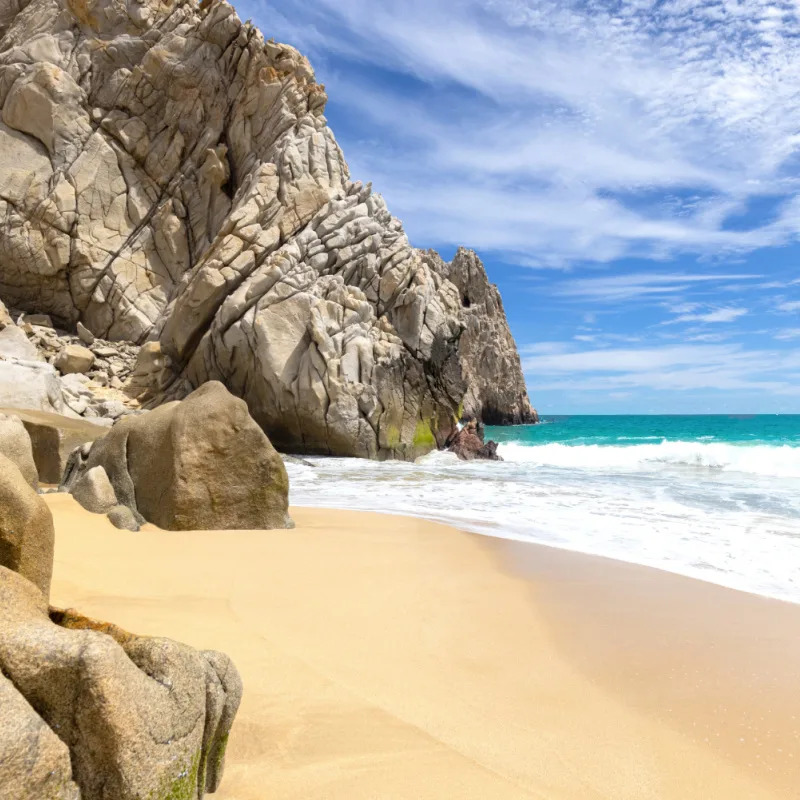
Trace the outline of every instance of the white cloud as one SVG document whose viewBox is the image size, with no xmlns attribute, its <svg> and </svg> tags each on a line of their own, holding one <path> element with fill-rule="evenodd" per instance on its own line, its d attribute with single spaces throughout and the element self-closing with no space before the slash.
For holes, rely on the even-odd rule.
<svg viewBox="0 0 800 800">
<path fill-rule="evenodd" d="M 519 254 L 535 265 L 560 266 L 575 260 L 608 261 L 632 254 L 662 259 L 676 253 L 734 253 L 793 241 L 800 230 L 800 182 L 790 161 L 800 147 L 800 44 L 797 37 L 800 7 L 757 0 L 683 0 L 612 3 L 588 0 L 285 0 L 279 12 L 268 5 L 249 3 L 267 33 L 285 34 L 318 61 L 337 104 L 349 106 L 355 130 L 341 132 L 355 177 L 373 179 L 416 243 L 462 244 Z M 403 75 L 405 80 L 372 82 L 369 71 L 326 68 L 332 55 Z M 751 199 L 778 197 L 773 212 L 754 219 L 752 227 L 725 225 L 731 215 L 747 214 Z"/>
<path fill-rule="evenodd" d="M 784 340 L 786 341 L 795 339 L 800 338 L 800 328 L 790 328 L 788 329 L 783 329 L 779 331 L 774 334 L 774 338 L 778 340 Z"/>
<path fill-rule="evenodd" d="M 760 275 L 753 275 L 665 273 L 635 273 L 619 275 L 581 278 L 563 281 L 553 287 L 553 293 L 560 296 L 597 302 L 614 303 L 627 300 L 654 297 L 659 299 L 683 292 L 699 284 L 713 284 L 730 280 L 745 280 L 758 279 Z M 701 306 L 694 304 L 677 303 L 674 308 L 684 308 L 692 311 Z"/>
<path fill-rule="evenodd" d="M 630 348 L 578 350 L 558 342 L 551 342 L 535 351 L 523 350 L 523 366 L 532 392 L 554 390 L 569 392 L 573 390 L 603 392 L 650 389 L 659 391 L 728 390 L 763 392 L 782 395 L 800 395 L 800 386 L 794 378 L 800 366 L 800 353 L 792 350 L 749 350 L 737 344 L 693 344 L 650 346 Z"/>
<path fill-rule="evenodd" d="M 792 313 L 800 310 L 800 301 L 789 301 L 779 303 L 776 307 L 778 311 L 789 313 Z"/>
<path fill-rule="evenodd" d="M 708 312 L 697 314 L 683 314 L 668 322 L 670 323 L 697 322 L 706 324 L 723 323 L 727 323 L 732 322 L 748 313 L 748 309 L 738 308 L 718 308 Z"/>
<path fill-rule="evenodd" d="M 683 337 L 685 341 L 692 342 L 706 342 L 704 343 L 721 342 L 725 341 L 730 337 L 724 334 L 714 333 L 704 333 L 700 334 L 694 334 Z"/>
</svg>

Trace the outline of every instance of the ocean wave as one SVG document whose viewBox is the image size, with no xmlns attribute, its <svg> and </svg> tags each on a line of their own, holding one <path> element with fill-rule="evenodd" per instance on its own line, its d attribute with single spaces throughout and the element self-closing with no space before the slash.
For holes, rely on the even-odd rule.
<svg viewBox="0 0 800 800">
<path fill-rule="evenodd" d="M 631 470 L 654 469 L 665 466 L 692 467 L 788 478 L 800 478 L 800 448 L 787 445 L 742 445 L 701 442 L 663 441 L 658 444 L 645 444 L 629 446 L 571 445 L 557 443 L 534 445 L 512 442 L 501 444 L 498 451 L 506 462 L 530 465 L 591 470 L 614 469 L 627 471 Z"/>
</svg>

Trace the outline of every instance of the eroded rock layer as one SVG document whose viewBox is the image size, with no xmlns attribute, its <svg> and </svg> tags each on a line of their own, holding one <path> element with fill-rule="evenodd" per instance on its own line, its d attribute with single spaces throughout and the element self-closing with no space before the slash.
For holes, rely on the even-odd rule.
<svg viewBox="0 0 800 800">
<path fill-rule="evenodd" d="M 496 290 L 490 287 L 477 256 L 460 253 L 452 265 L 410 246 L 401 224 L 369 186 L 352 182 L 342 153 L 323 115 L 326 97 L 307 60 L 293 48 L 265 40 L 258 30 L 240 21 L 228 3 L 138 0 L 0 0 L 0 296 L 22 310 L 48 313 L 64 328 L 81 324 L 96 337 L 139 343 L 158 339 L 172 375 L 157 378 L 162 400 L 217 378 L 244 400 L 277 447 L 303 452 L 376 457 L 412 457 L 446 441 L 460 408 L 502 422 L 534 421 L 515 349 Z M 464 306 L 465 291 L 476 296 L 476 309 Z"/>
</svg>

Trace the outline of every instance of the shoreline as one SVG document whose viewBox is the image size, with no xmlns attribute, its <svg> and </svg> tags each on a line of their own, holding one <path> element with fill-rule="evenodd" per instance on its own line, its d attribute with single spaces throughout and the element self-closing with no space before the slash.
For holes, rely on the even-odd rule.
<svg viewBox="0 0 800 800">
<path fill-rule="evenodd" d="M 792 606 L 800 607 L 800 599 L 793 599 L 775 594 L 769 594 L 736 585 L 712 580 L 702 571 L 695 573 L 681 572 L 651 563 L 629 560 L 616 556 L 574 548 L 566 544 L 559 544 L 536 540 L 512 533 L 494 534 L 481 529 L 476 525 L 471 529 L 467 523 L 444 518 L 438 519 L 430 515 L 392 510 L 363 509 L 347 507 L 292 504 L 292 508 L 322 511 L 326 510 L 339 511 L 345 513 L 372 514 L 418 520 L 451 528 L 468 535 L 541 548 L 579 556 L 584 556 L 662 573 L 666 575 L 706 584 L 721 589 Z"/>
<path fill-rule="evenodd" d="M 144 635 L 160 635 L 228 652 L 243 674 L 246 697 L 233 730 L 220 800 L 263 800 L 265 786 L 273 798 L 547 798 L 551 800 L 784 800 L 800 782 L 795 676 L 800 668 L 799 607 L 649 568 L 534 544 L 477 535 L 413 517 L 293 507 L 295 531 L 165 533 L 148 526 L 136 535 L 117 532 L 104 518 L 85 513 L 67 495 L 48 495 L 57 530 L 53 601 Z M 692 721 L 727 733 L 708 742 L 692 730 Z"/>
</svg>

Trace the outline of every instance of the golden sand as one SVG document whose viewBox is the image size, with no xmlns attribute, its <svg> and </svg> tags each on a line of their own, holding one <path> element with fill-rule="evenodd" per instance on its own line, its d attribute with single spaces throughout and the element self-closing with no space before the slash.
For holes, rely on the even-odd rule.
<svg viewBox="0 0 800 800">
<path fill-rule="evenodd" d="M 137 534 L 116 531 L 103 517 L 86 513 L 67 495 L 50 495 L 57 535 L 53 601 L 142 634 L 164 636 L 229 653 L 242 673 L 246 695 L 232 735 L 220 800 L 400 800 L 466 798 L 541 798 L 551 800 L 788 800 L 800 796 L 800 690 L 800 606 L 777 603 L 644 568 L 531 546 L 486 539 L 425 521 L 367 513 L 293 509 L 296 531 L 168 533 L 148 528 Z"/>
</svg>

